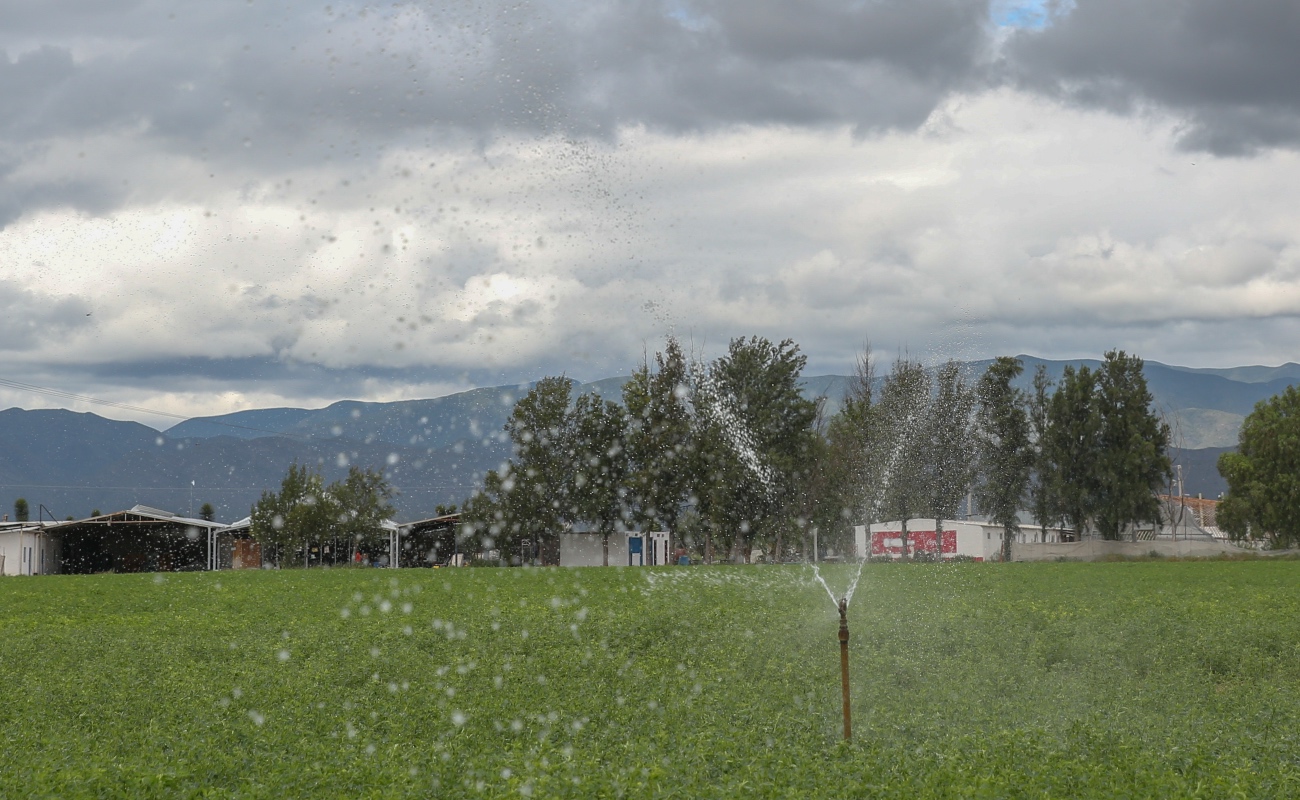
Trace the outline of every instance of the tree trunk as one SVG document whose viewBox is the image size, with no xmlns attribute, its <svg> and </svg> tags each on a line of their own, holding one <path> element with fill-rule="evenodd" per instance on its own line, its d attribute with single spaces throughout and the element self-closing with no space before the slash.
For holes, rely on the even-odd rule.
<svg viewBox="0 0 1300 800">
<path fill-rule="evenodd" d="M 935 535 L 936 560 L 942 562 L 944 557 L 942 546 L 942 520 L 937 516 L 934 521 L 935 523 L 934 529 Z"/>
<path fill-rule="evenodd" d="M 706 525 L 705 530 L 705 564 L 713 564 L 713 549 L 712 530 L 710 525 Z"/>
<path fill-rule="evenodd" d="M 609 537 L 608 533 L 602 533 L 603 559 L 603 566 L 609 566 Z"/>
<path fill-rule="evenodd" d="M 906 561 L 910 559 L 910 554 L 907 523 L 906 514 L 901 521 L 901 538 L 902 560 Z"/>
</svg>

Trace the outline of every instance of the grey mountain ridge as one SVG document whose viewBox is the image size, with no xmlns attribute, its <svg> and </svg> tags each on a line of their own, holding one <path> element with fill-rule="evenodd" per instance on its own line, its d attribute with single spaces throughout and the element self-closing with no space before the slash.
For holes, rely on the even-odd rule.
<svg viewBox="0 0 1300 800">
<path fill-rule="evenodd" d="M 344 400 L 321 409 L 267 408 L 186 420 L 161 433 L 143 424 L 110 420 L 93 414 L 54 409 L 0 411 L 0 498 L 27 497 L 34 513 L 41 504 L 57 517 L 86 515 L 94 508 L 111 511 L 140 503 L 185 512 L 206 502 L 214 504 L 219 519 L 232 520 L 244 516 L 263 490 L 276 489 L 285 470 L 293 461 L 318 466 L 330 481 L 346 473 L 347 463 L 385 471 L 400 493 L 395 502 L 400 520 L 430 516 L 438 504 L 461 503 L 480 484 L 484 471 L 498 467 L 511 453 L 502 429 L 515 401 L 530 388 L 527 384 L 481 388 L 437 398 L 384 403 Z M 1212 465 L 1219 452 L 1235 445 L 1239 423 L 1257 402 L 1300 380 L 1300 364 L 1203 370 L 1146 362 L 1146 375 L 1158 409 L 1175 429 L 1175 445 L 1181 445 L 1185 492 L 1213 497 L 1226 488 Z M 803 385 L 808 396 L 824 397 L 827 418 L 836 411 L 850 379 L 837 374 L 805 377 Z M 593 392 L 617 402 L 627 376 L 619 376 L 576 385 L 575 392 Z M 1035 366 L 1042 362 L 1056 380 L 1066 364 L 1098 366 L 1099 360 L 1051 361 L 1021 355 L 1027 368 L 1021 382 L 1026 389 Z M 969 362 L 970 375 L 978 375 L 989 361 Z"/>
</svg>

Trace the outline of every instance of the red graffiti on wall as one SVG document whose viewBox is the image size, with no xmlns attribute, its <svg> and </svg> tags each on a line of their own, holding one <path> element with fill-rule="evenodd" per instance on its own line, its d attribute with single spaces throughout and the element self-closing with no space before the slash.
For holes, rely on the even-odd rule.
<svg viewBox="0 0 1300 800">
<path fill-rule="evenodd" d="M 901 531 L 873 531 L 871 537 L 871 556 L 901 556 L 903 552 Z M 936 535 L 934 530 L 908 531 L 908 549 L 910 553 L 923 552 L 935 553 L 938 549 L 936 545 Z M 957 531 L 944 529 L 941 533 L 941 554 L 949 555 L 957 553 Z"/>
</svg>

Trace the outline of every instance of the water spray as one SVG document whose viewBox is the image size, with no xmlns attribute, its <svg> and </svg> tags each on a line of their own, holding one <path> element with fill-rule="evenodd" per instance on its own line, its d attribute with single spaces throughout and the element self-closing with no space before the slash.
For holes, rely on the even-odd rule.
<svg viewBox="0 0 1300 800">
<path fill-rule="evenodd" d="M 849 741 L 852 736 L 848 647 L 849 633 L 847 625 L 847 609 L 848 605 L 847 597 L 841 599 L 838 604 L 840 623 L 838 638 L 840 643 L 842 683 L 843 731 L 844 740 Z"/>
</svg>

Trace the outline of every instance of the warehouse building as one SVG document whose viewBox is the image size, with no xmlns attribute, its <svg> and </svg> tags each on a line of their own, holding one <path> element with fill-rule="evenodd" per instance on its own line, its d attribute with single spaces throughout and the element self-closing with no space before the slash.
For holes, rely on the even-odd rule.
<svg viewBox="0 0 1300 800">
<path fill-rule="evenodd" d="M 218 532 L 227 526 L 218 522 L 184 517 L 170 512 L 137 504 L 129 510 L 50 525 L 45 530 L 62 541 L 62 557 L 59 572 L 71 574 L 122 572 L 191 571 L 216 569 L 218 565 Z"/>
</svg>

